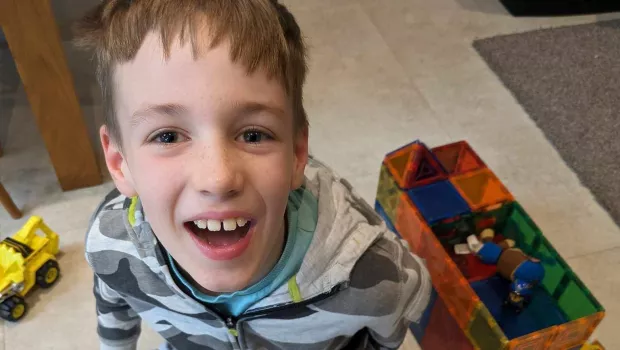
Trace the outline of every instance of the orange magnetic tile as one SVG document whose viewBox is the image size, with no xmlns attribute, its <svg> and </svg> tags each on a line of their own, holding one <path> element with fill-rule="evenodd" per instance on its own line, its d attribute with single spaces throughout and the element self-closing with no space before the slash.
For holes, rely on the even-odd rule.
<svg viewBox="0 0 620 350">
<path fill-rule="evenodd" d="M 512 195 L 496 176 L 488 169 L 482 169 L 471 173 L 452 177 L 450 180 L 455 187 L 468 204 L 473 211 L 479 210 L 485 207 L 494 205 L 508 201 L 513 201 L 514 199 Z"/>
<path fill-rule="evenodd" d="M 425 333 L 420 344 L 420 348 L 427 350 L 439 349 L 462 350 L 473 350 L 474 348 L 469 340 L 465 335 L 463 331 L 455 321 L 453 316 L 446 306 L 441 297 L 438 297 L 430 317 L 429 322 L 425 330 Z"/>
<path fill-rule="evenodd" d="M 415 207 L 406 193 L 402 193 L 398 205 L 396 212 L 396 216 L 395 227 L 400 234 L 409 244 L 412 251 L 423 258 L 426 257 L 421 256 L 422 250 L 422 235 L 434 235 Z"/>
<path fill-rule="evenodd" d="M 451 175 L 461 174 L 479 169 L 486 168 L 486 165 L 472 148 L 465 140 L 452 143 L 433 148 L 431 151 L 440 162 L 446 171 Z"/>
<path fill-rule="evenodd" d="M 406 189 L 427 184 L 447 178 L 447 175 L 440 164 L 434 157 L 428 148 L 423 143 L 411 143 L 387 155 L 384 160 L 384 163 L 387 167 L 400 188 Z"/>
<path fill-rule="evenodd" d="M 601 311 L 597 313 L 586 318 L 590 320 L 591 320 L 590 329 L 590 333 L 593 333 L 594 331 L 602 321 L 604 319 L 605 315 L 605 311 Z"/>
<path fill-rule="evenodd" d="M 404 147 L 392 153 L 385 157 L 384 162 L 396 182 L 400 185 L 404 182 L 405 177 L 405 173 L 411 157 L 412 147 L 408 146 L 409 147 Z"/>
<path fill-rule="evenodd" d="M 409 164 L 409 160 L 411 157 L 411 148 L 404 148 L 391 155 L 385 159 L 387 165 L 390 169 L 390 171 L 395 178 L 403 178 Z"/>
<path fill-rule="evenodd" d="M 470 320 L 475 309 L 475 305 L 480 302 L 478 296 L 473 291 L 467 281 L 462 278 L 457 280 L 458 282 L 447 280 L 439 281 L 437 290 L 438 294 L 444 298 L 447 305 L 460 327 L 465 330 L 470 321 Z"/>
<path fill-rule="evenodd" d="M 450 174 L 455 172 L 462 148 L 463 147 L 461 143 L 453 143 L 434 148 L 431 151 L 439 161 L 446 171 Z"/>
<path fill-rule="evenodd" d="M 446 268 L 445 263 L 447 255 L 444 250 L 436 241 L 434 234 L 422 236 L 422 240 L 420 246 L 420 256 L 426 259 L 428 268 L 433 284 L 437 283 L 440 279 L 444 278 L 444 271 Z"/>
<path fill-rule="evenodd" d="M 513 339 L 509 343 L 508 350 L 543 350 L 547 349 L 547 344 L 556 336 L 558 329 L 556 326 L 554 326 L 536 332 Z"/>
<path fill-rule="evenodd" d="M 403 177 L 404 183 L 400 186 L 407 189 L 428 184 L 441 180 L 446 179 L 447 175 L 444 171 L 442 167 L 427 148 L 422 144 L 413 144 L 410 161 Z"/>
<path fill-rule="evenodd" d="M 457 166 L 456 173 L 465 173 L 477 170 L 485 167 L 485 165 L 479 157 L 474 152 L 471 148 L 467 147 L 463 147 Z"/>
<path fill-rule="evenodd" d="M 455 318 L 461 327 L 465 330 L 476 304 L 480 302 L 479 298 L 475 293 L 458 268 L 433 233 L 429 230 L 424 229 L 419 231 L 421 234 L 419 243 L 412 239 L 411 245 L 417 247 L 419 256 L 425 259 L 433 284 L 446 303 L 448 308 L 453 312 Z M 417 213 L 417 211 L 408 210 L 407 205 L 412 206 L 409 198 L 405 196 L 400 202 L 400 209 L 401 215 L 408 213 Z M 406 225 L 405 216 L 403 216 L 398 225 L 403 228 Z M 415 216 L 408 222 L 415 222 L 421 218 Z"/>
<path fill-rule="evenodd" d="M 480 303 L 479 298 L 473 290 L 453 261 L 445 251 L 434 236 L 424 236 L 423 244 L 427 262 L 427 266 L 431 275 L 433 285 L 452 313 L 460 327 L 465 330 L 477 303 Z"/>
<path fill-rule="evenodd" d="M 598 313 L 587 317 L 578 319 L 562 325 L 557 326 L 558 331 L 555 337 L 547 344 L 549 349 L 558 350 L 568 349 L 582 344 L 586 342 L 592 333 L 595 325 L 599 323 L 603 316 Z"/>
</svg>

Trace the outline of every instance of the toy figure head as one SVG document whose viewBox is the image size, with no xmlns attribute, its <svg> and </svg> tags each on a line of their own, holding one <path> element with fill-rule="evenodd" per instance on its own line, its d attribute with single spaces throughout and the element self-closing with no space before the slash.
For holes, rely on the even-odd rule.
<svg viewBox="0 0 620 350">
<path fill-rule="evenodd" d="M 511 284 L 511 287 L 512 291 L 518 295 L 523 296 L 531 296 L 534 285 L 532 283 L 516 279 L 518 280 L 514 280 Z"/>
</svg>

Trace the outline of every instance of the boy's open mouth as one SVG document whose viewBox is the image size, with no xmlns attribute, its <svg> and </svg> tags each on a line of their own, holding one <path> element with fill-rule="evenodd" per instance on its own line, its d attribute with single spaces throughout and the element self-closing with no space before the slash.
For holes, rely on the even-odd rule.
<svg viewBox="0 0 620 350">
<path fill-rule="evenodd" d="M 228 218 L 230 219 L 218 220 L 198 220 L 187 222 L 185 224 L 186 228 L 191 232 L 199 239 L 203 242 L 214 248 L 221 248 L 231 246 L 238 242 L 246 236 L 251 226 L 251 222 L 244 218 Z"/>
</svg>

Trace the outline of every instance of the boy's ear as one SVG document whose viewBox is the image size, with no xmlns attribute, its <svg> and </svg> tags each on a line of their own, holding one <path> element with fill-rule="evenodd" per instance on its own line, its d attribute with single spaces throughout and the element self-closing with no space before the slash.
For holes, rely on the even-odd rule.
<svg viewBox="0 0 620 350">
<path fill-rule="evenodd" d="M 295 156 L 293 173 L 293 177 L 291 186 L 293 190 L 297 189 L 303 184 L 305 177 L 305 168 L 307 164 L 308 158 L 308 128 L 304 127 L 301 131 L 297 132 L 295 137 L 294 144 L 294 150 Z"/>
<path fill-rule="evenodd" d="M 126 197 L 133 197 L 137 195 L 132 177 L 124 157 L 118 145 L 112 139 L 106 126 L 105 125 L 100 128 L 100 138 L 104 154 L 107 167 L 118 190 Z"/>
</svg>

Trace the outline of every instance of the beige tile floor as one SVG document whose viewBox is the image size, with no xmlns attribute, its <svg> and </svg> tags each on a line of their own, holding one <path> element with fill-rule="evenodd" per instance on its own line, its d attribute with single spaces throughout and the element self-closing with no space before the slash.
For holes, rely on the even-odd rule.
<svg viewBox="0 0 620 350">
<path fill-rule="evenodd" d="M 311 121 L 311 148 L 313 153 L 327 162 L 351 181 L 369 202 L 373 201 L 379 166 L 384 153 L 416 138 L 433 145 L 466 138 L 507 185 L 552 242 L 608 310 L 608 315 L 596 334 L 610 349 L 620 349 L 620 335 L 614 330 L 620 322 L 620 302 L 616 297 L 620 291 L 620 230 L 594 200 L 521 108 L 471 47 L 472 39 L 541 28 L 591 22 L 620 16 L 615 14 L 564 18 L 513 18 L 506 13 L 496 0 L 287 0 L 299 21 L 311 47 L 311 71 L 306 92 L 306 101 Z M 94 349 L 97 345 L 90 272 L 83 258 L 82 243 L 89 215 L 111 184 L 67 193 L 60 193 L 28 107 L 22 103 L 11 112 L 5 158 L 0 159 L 0 178 L 27 213 L 40 215 L 61 235 L 63 278 L 53 290 L 36 293 L 30 300 L 33 309 L 22 323 L 0 326 L 0 350 L 49 349 Z M 13 221 L 0 210 L 0 231 L 5 236 L 18 228 L 25 220 Z M 159 336 L 146 329 L 139 349 L 152 349 L 161 342 Z M 410 336 L 403 349 L 418 349 Z M 100 116 L 97 108 L 88 107 L 95 120 Z"/>
</svg>

